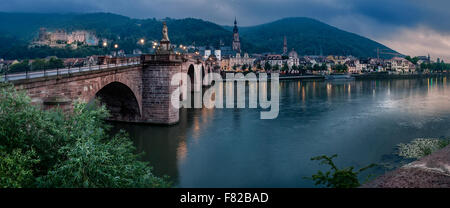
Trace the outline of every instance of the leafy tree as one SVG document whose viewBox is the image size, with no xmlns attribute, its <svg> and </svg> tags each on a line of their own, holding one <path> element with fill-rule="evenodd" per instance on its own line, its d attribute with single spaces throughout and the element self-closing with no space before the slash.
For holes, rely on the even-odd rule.
<svg viewBox="0 0 450 208">
<path fill-rule="evenodd" d="M 0 188 L 17 188 L 28 187 L 33 186 L 34 178 L 33 173 L 34 175 L 33 166 L 39 162 L 36 158 L 35 152 L 33 151 L 22 152 L 20 149 L 16 149 L 9 153 L 3 150 L 0 150 Z"/>
<path fill-rule="evenodd" d="M 162 179 L 155 176 L 151 173 L 151 168 L 144 162 L 138 161 L 138 156 L 133 153 L 135 149 L 132 143 L 126 134 L 122 132 L 114 137 L 110 140 L 103 141 L 102 133 L 98 132 L 100 137 L 96 138 L 90 135 L 80 135 L 79 139 L 73 144 L 64 147 L 60 150 L 68 153 L 65 155 L 68 159 L 59 163 L 44 176 L 38 179 L 41 187 L 70 187 L 101 188 L 105 187 L 114 188 L 139 187 L 168 187 L 168 184 Z"/>
<path fill-rule="evenodd" d="M 298 69 L 300 73 L 301 74 L 305 74 L 306 72 L 306 67 L 304 65 L 300 65 L 299 64 Z"/>
<path fill-rule="evenodd" d="M 272 68 L 271 64 L 267 61 L 268 62 L 265 62 L 264 68 L 266 71 L 270 71 Z"/>
<path fill-rule="evenodd" d="M 336 64 L 338 65 L 334 65 L 332 68 L 334 71 L 339 72 L 346 72 L 348 71 L 348 67 L 346 65 Z"/>
<path fill-rule="evenodd" d="M 274 64 L 276 65 L 272 67 L 272 70 L 275 71 L 279 71 L 279 65 L 278 64 Z"/>
<path fill-rule="evenodd" d="M 320 71 L 320 66 L 317 64 L 316 63 L 313 67 L 313 71 Z"/>
<path fill-rule="evenodd" d="M 293 72 L 294 71 L 298 71 L 299 69 L 299 68 L 295 63 L 292 67 Z"/>
<path fill-rule="evenodd" d="M 260 70 L 262 69 L 262 67 L 260 63 L 257 64 L 257 69 Z"/>
<path fill-rule="evenodd" d="M 327 68 L 326 64 L 321 64 L 320 67 L 320 71 L 327 71 Z M 348 70 L 348 69 L 347 68 L 347 70 Z"/>
<path fill-rule="evenodd" d="M 1 86 L 0 92 L 0 187 L 165 187 L 171 185 L 165 179 L 154 176 L 151 171 L 151 167 L 147 163 L 138 161 L 139 155 L 134 154 L 135 150 L 129 138 L 123 132 L 110 138 L 109 128 L 104 121 L 109 115 L 105 106 L 98 107 L 76 102 L 72 113 L 65 114 L 58 110 L 52 110 L 44 111 L 31 104 L 31 99 L 23 92 L 17 92 L 13 86 Z"/>
<path fill-rule="evenodd" d="M 48 59 L 47 68 L 52 69 L 60 68 L 64 68 L 64 64 L 62 60 L 57 58 L 52 57 L 52 59 L 51 57 L 49 61 Z"/>
<path fill-rule="evenodd" d="M 324 185 L 329 188 L 355 188 L 361 185 L 358 179 L 358 175 L 362 172 L 377 165 L 373 164 L 366 167 L 360 169 L 354 172 L 354 167 L 349 167 L 340 169 L 334 164 L 333 159 L 337 157 L 337 154 L 330 157 L 324 155 L 322 156 L 314 157 L 310 160 L 316 161 L 320 161 L 320 164 L 322 164 L 330 166 L 331 170 L 326 172 L 319 171 L 310 178 L 306 178 L 315 181 L 315 185 Z"/>
<path fill-rule="evenodd" d="M 45 59 L 35 59 L 30 65 L 31 70 L 35 70 L 37 71 L 41 70 L 49 68 L 48 67 L 48 65 Z"/>
<path fill-rule="evenodd" d="M 19 63 L 14 64 L 9 67 L 9 72 L 7 73 L 19 72 L 23 72 L 31 69 L 30 68 L 29 61 L 27 60 L 25 60 Z"/>
<path fill-rule="evenodd" d="M 406 56 L 405 59 L 411 62 L 415 65 L 417 65 L 418 61 L 419 61 L 419 58 L 417 57 L 413 57 L 413 58 L 409 56 Z"/>
<path fill-rule="evenodd" d="M 284 63 L 281 69 L 282 71 L 287 72 L 289 71 L 289 67 L 288 67 L 287 63 Z"/>
</svg>

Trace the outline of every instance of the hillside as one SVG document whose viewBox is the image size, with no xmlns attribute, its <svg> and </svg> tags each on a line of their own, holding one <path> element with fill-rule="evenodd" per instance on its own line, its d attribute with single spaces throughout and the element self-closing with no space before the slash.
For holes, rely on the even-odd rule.
<svg viewBox="0 0 450 208">
<path fill-rule="evenodd" d="M 134 19 L 119 15 L 108 13 L 76 14 L 46 14 L 24 13 L 0 13 L 0 41 L 6 44 L 0 44 L 0 57 L 9 59 L 16 58 L 36 58 L 54 55 L 61 57 L 69 57 L 82 56 L 106 52 L 112 49 L 94 48 L 82 48 L 78 50 L 41 48 L 33 49 L 27 48 L 27 43 L 36 38 L 40 27 L 45 27 L 49 30 L 62 29 L 69 31 L 82 29 L 94 32 L 99 38 L 106 38 L 117 44 L 128 53 L 137 47 L 138 39 L 144 38 L 148 40 L 157 40 L 161 39 L 162 20 L 152 19 Z M 258 26 L 240 28 L 242 47 L 245 51 L 252 53 L 271 52 L 280 52 L 282 48 L 283 35 L 287 36 L 289 48 L 295 48 L 301 54 L 319 54 L 322 49 L 323 54 L 352 55 L 364 57 L 376 55 L 376 48 L 387 48 L 382 45 L 363 37 L 343 31 L 315 20 L 304 18 L 289 18 Z M 171 41 L 175 44 L 195 44 L 199 46 L 218 46 L 221 40 L 226 45 L 231 45 L 232 33 L 229 28 L 198 19 L 189 18 L 185 19 L 165 19 L 168 25 Z"/>
<path fill-rule="evenodd" d="M 106 38 L 117 44 L 128 53 L 137 47 L 137 43 L 139 39 L 144 38 L 147 40 L 158 40 L 161 38 L 162 20 L 152 19 L 134 19 L 119 15 L 108 13 L 76 14 L 46 14 L 24 13 L 4 13 L 0 12 L 0 41 L 13 38 L 16 40 L 14 44 L 0 45 L 0 57 L 5 58 L 30 58 L 43 57 L 57 54 L 63 57 L 69 57 L 83 55 L 91 55 L 99 52 L 99 49 L 83 48 L 83 52 L 61 49 L 37 48 L 39 49 L 27 49 L 26 44 L 38 36 L 39 27 L 45 27 L 49 30 L 62 29 L 69 31 L 78 30 L 82 29 L 94 32 L 99 38 Z M 165 19 L 169 28 L 169 32 L 172 43 L 177 44 L 195 44 L 199 46 L 218 46 L 220 42 L 231 44 L 232 38 L 231 32 L 216 24 L 198 19 L 187 18 L 185 19 Z M 250 43 L 243 38 L 242 43 L 244 48 L 254 48 Z"/>
<path fill-rule="evenodd" d="M 261 52 L 266 51 L 281 52 L 283 45 L 283 36 L 287 37 L 289 51 L 293 48 L 300 54 L 307 55 L 318 55 L 322 52 L 323 55 L 333 54 L 334 55 L 353 55 L 359 57 L 376 57 L 376 48 L 394 51 L 381 44 L 364 37 L 344 31 L 316 20 L 308 18 L 300 18 L 288 18 L 261 25 L 241 28 L 240 32 L 242 37 L 250 40 Z"/>
</svg>

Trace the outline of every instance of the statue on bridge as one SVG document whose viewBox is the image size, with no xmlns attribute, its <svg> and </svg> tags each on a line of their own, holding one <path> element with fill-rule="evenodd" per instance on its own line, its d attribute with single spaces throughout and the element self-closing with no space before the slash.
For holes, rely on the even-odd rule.
<svg viewBox="0 0 450 208">
<path fill-rule="evenodd" d="M 168 35 L 168 30 L 166 22 L 163 22 L 162 36 L 162 40 L 160 41 L 170 41 Z"/>
<path fill-rule="evenodd" d="M 164 54 L 172 52 L 172 47 L 171 49 L 170 41 L 168 35 L 168 28 L 166 22 L 163 22 L 162 34 L 162 38 L 160 42 L 160 46 L 159 46 L 157 51 L 155 52 L 159 54 Z"/>
</svg>

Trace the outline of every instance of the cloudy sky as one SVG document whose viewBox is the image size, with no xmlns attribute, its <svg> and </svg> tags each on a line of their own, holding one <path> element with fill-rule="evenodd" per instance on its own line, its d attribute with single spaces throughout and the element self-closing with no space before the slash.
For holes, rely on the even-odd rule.
<svg viewBox="0 0 450 208">
<path fill-rule="evenodd" d="M 236 15 L 240 25 L 246 26 L 265 23 L 285 17 L 301 16 L 314 18 L 342 29 L 362 35 L 382 43 L 402 53 L 415 56 L 431 54 L 432 58 L 441 57 L 450 62 L 450 0 L 444 0 L 94 0 L 0 0 L 0 11 L 15 12 L 54 12 L 58 13 L 73 12 L 111 12 L 137 18 L 162 18 L 167 17 L 178 18 L 191 17 L 200 18 L 220 24 L 231 25 Z"/>
</svg>

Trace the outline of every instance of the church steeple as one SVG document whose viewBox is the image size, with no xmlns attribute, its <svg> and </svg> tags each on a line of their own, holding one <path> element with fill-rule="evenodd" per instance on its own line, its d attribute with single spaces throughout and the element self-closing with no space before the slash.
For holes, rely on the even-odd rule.
<svg viewBox="0 0 450 208">
<path fill-rule="evenodd" d="M 238 52 L 236 53 L 241 53 L 241 47 L 239 37 L 239 33 L 237 25 L 237 21 L 236 17 L 234 22 L 233 37 L 233 41 L 232 45 L 233 51 Z"/>
<path fill-rule="evenodd" d="M 288 52 L 287 43 L 287 39 L 285 35 L 284 37 L 283 52 L 283 54 L 287 54 Z"/>
<path fill-rule="evenodd" d="M 238 33 L 237 22 L 237 20 L 235 16 L 234 27 L 233 32 L 236 33 Z"/>
</svg>

